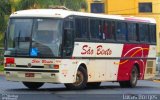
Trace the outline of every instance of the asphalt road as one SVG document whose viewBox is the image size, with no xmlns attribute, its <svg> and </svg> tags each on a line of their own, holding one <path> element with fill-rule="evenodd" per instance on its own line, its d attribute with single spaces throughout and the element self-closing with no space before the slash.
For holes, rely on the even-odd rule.
<svg viewBox="0 0 160 100">
<path fill-rule="evenodd" d="M 96 89 L 76 90 L 67 90 L 64 86 L 63 84 L 49 84 L 47 83 L 39 89 L 37 90 L 30 90 L 25 87 L 22 83 L 18 82 L 14 82 L 6 81 L 4 76 L 0 76 L 0 100 L 98 100 L 96 99 L 103 100 L 160 100 L 160 83 L 156 82 L 140 80 L 138 83 L 136 88 L 120 88 L 119 83 L 105 82 L 102 83 L 100 88 Z"/>
</svg>

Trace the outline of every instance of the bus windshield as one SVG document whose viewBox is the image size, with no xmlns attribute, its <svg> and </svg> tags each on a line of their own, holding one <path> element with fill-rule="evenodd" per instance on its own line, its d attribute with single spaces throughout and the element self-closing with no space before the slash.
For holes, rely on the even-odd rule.
<svg viewBox="0 0 160 100">
<path fill-rule="evenodd" d="M 6 46 L 5 55 L 8 56 L 25 56 L 44 57 L 56 57 L 60 56 L 60 47 L 62 40 L 62 27 L 61 22 L 63 22 L 59 19 L 55 19 L 41 18 L 34 19 L 30 18 L 30 19 L 15 18 L 11 18 L 9 23 L 7 35 L 6 33 Z"/>
</svg>

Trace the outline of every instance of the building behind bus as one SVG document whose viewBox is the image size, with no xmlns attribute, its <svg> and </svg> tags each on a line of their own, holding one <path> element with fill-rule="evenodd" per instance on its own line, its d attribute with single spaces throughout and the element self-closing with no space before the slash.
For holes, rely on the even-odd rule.
<svg viewBox="0 0 160 100">
<path fill-rule="evenodd" d="M 128 16 L 135 16 L 148 17 L 155 18 L 157 23 L 157 55 L 160 55 L 160 25 L 159 27 L 160 22 L 159 17 L 160 19 L 160 10 L 156 10 L 159 9 L 160 9 L 160 0 L 87 0 L 88 4 L 88 12 L 95 13 L 110 14 L 114 14 Z"/>
<path fill-rule="evenodd" d="M 156 9 L 160 9 L 160 1 L 158 0 L 86 0 L 88 4 L 88 12 L 95 13 L 110 14 L 114 14 L 128 16 L 139 16 L 155 18 L 157 23 L 157 54 L 160 55 L 160 25 L 159 27 L 160 21 L 159 19 L 160 15 L 160 11 Z M 15 9 L 12 5 L 12 12 L 15 12 Z M 16 2 L 19 0 L 14 0 L 14 2 Z"/>
</svg>

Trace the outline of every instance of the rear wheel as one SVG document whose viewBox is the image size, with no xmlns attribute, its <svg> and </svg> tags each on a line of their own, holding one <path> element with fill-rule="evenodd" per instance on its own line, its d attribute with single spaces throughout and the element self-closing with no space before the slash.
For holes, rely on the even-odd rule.
<svg viewBox="0 0 160 100">
<path fill-rule="evenodd" d="M 32 90 L 40 88 L 44 83 L 36 82 L 23 82 L 24 85 L 30 89 L 34 89 Z"/>
<path fill-rule="evenodd" d="M 87 88 L 96 88 L 100 87 L 101 82 L 89 82 L 91 83 L 87 83 Z"/>
<path fill-rule="evenodd" d="M 76 82 L 75 83 L 71 83 L 63 84 L 67 87 L 65 88 L 72 89 L 82 89 L 86 88 L 87 80 L 88 82 L 88 77 L 86 69 L 84 69 L 84 68 L 80 66 L 78 69 L 76 76 Z"/>
<path fill-rule="evenodd" d="M 123 88 L 127 87 L 134 88 L 136 86 L 138 78 L 138 70 L 136 66 L 134 66 L 131 72 L 130 79 L 129 81 L 123 81 L 119 82 L 121 87 Z"/>
</svg>

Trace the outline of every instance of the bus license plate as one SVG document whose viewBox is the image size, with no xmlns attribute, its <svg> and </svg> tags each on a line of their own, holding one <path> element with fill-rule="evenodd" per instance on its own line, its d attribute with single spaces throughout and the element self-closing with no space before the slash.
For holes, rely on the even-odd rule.
<svg viewBox="0 0 160 100">
<path fill-rule="evenodd" d="M 25 73 L 25 77 L 34 77 L 34 73 Z"/>
</svg>

